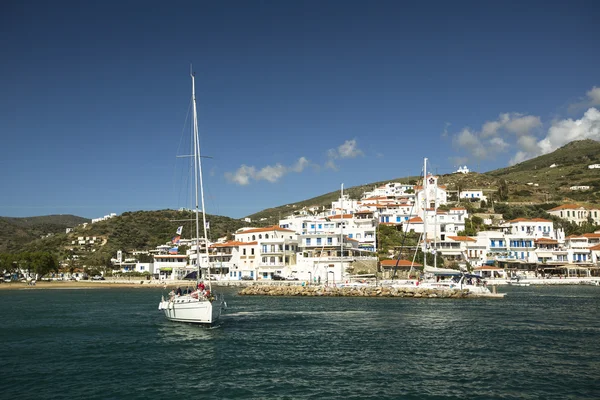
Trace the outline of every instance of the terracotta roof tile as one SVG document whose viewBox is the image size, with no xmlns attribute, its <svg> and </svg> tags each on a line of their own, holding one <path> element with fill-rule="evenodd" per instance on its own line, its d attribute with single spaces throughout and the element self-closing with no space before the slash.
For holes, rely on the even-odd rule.
<svg viewBox="0 0 600 400">
<path fill-rule="evenodd" d="M 265 232 L 275 231 L 284 232 L 288 232 L 293 233 L 294 231 L 288 229 L 282 228 L 276 225 L 271 226 L 263 228 L 256 228 L 235 232 L 238 234 L 254 233 Z"/>
<path fill-rule="evenodd" d="M 448 239 L 451 239 L 455 241 L 463 241 L 476 242 L 476 239 L 471 238 L 473 237 L 463 236 L 447 236 Z"/>
<path fill-rule="evenodd" d="M 382 265 L 380 266 L 391 267 L 395 267 L 397 262 L 399 267 L 408 267 L 412 266 L 417 267 L 422 267 L 422 264 L 414 263 L 412 261 L 408 260 L 395 260 L 390 259 L 386 260 L 381 260 L 380 264 Z"/>
</svg>

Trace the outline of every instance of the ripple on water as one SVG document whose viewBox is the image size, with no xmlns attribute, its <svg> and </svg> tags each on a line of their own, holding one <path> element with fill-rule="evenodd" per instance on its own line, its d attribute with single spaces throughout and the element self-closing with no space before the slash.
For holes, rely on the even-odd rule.
<svg viewBox="0 0 600 400">
<path fill-rule="evenodd" d="M 5 398 L 136 398 L 193 397 L 223 399 L 267 398 L 272 399 L 322 398 L 427 399 L 583 399 L 600 398 L 594 377 L 600 374 L 598 346 L 600 291 L 595 287 L 567 288 L 530 288 L 512 288 L 504 300 L 471 300 L 241 297 L 226 289 L 229 308 L 218 326 L 212 329 L 165 321 L 157 306 L 162 290 L 157 290 L 31 291 L 0 295 L 6 310 L 0 332 L 4 340 L 1 389 Z"/>
</svg>

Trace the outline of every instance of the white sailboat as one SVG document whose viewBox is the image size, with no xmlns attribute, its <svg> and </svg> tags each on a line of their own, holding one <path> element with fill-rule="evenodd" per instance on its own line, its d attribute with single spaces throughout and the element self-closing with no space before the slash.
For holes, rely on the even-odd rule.
<svg viewBox="0 0 600 400">
<path fill-rule="evenodd" d="M 223 310 L 226 306 L 222 295 L 213 293 L 210 279 L 211 275 L 208 253 L 208 241 L 205 244 L 207 264 L 207 287 L 199 283 L 196 290 L 190 293 L 181 295 L 172 293 L 167 298 L 163 297 L 159 304 L 158 309 L 163 311 L 166 318 L 172 321 L 211 325 L 219 319 Z M 195 90 L 195 77 L 192 72 L 192 92 L 193 126 L 192 130 L 194 150 L 193 155 L 194 164 L 195 216 L 196 239 L 195 248 L 196 255 L 195 260 L 198 282 L 200 282 L 201 277 L 199 227 L 199 197 L 202 205 L 203 232 L 206 241 L 208 237 L 207 231 L 202 174 L 202 170 L 198 129 Z"/>
</svg>

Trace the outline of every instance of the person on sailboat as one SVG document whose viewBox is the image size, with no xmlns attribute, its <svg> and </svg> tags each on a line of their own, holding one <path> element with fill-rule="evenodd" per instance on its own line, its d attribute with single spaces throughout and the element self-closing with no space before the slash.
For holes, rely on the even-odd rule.
<svg viewBox="0 0 600 400">
<path fill-rule="evenodd" d="M 183 295 L 182 294 L 182 292 L 181 287 L 178 287 L 176 291 L 176 295 L 179 296 Z"/>
<path fill-rule="evenodd" d="M 202 281 L 198 284 L 198 288 L 202 293 L 205 289 L 205 285 L 203 281 Z"/>
</svg>

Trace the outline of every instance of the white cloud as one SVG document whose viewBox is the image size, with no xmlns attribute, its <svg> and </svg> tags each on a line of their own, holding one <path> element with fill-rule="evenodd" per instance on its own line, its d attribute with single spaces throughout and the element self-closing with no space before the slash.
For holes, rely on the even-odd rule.
<svg viewBox="0 0 600 400">
<path fill-rule="evenodd" d="M 528 115 L 526 116 L 520 116 L 511 118 L 505 125 L 507 130 L 516 134 L 520 136 L 529 134 L 531 130 L 542 126 L 541 120 L 539 116 L 534 116 Z"/>
<path fill-rule="evenodd" d="M 328 152 L 330 158 L 354 158 L 358 156 L 363 154 L 362 150 L 358 149 L 357 144 L 355 139 L 347 140 L 341 145 L 336 149 L 330 149 Z"/>
<path fill-rule="evenodd" d="M 296 163 L 291 168 L 292 171 L 298 173 L 302 172 L 309 164 L 309 160 L 304 157 L 300 157 Z"/>
<path fill-rule="evenodd" d="M 490 157 L 498 152 L 507 150 L 513 146 L 516 148 L 516 154 L 508 162 L 512 165 L 540 155 L 549 153 L 572 141 L 587 139 L 600 140 L 600 111 L 595 106 L 600 105 L 600 87 L 594 87 L 586 93 L 586 99 L 574 104 L 570 108 L 575 109 L 584 105 L 589 107 L 580 119 L 565 119 L 553 121 L 546 133 L 541 139 L 539 134 L 543 125 L 540 117 L 518 113 L 505 113 L 499 114 L 497 119 L 492 121 L 486 121 L 479 132 L 466 128 L 453 136 L 453 144 L 473 157 L 479 158 Z"/>
<path fill-rule="evenodd" d="M 572 141 L 587 139 L 600 140 L 600 111 L 595 108 L 589 108 L 584 114 L 582 118 L 577 120 L 570 119 L 566 119 L 554 121 L 548 130 L 546 136 L 540 140 L 532 136 L 521 136 L 517 142 L 519 150 L 509 162 L 512 165 L 534 157 L 552 152 Z"/>
<path fill-rule="evenodd" d="M 277 182 L 289 173 L 302 173 L 307 167 L 311 166 L 318 171 L 321 167 L 316 164 L 311 164 L 309 160 L 305 157 L 300 157 L 296 162 L 288 166 L 278 163 L 274 165 L 268 165 L 258 170 L 255 166 L 241 165 L 236 172 L 226 172 L 224 177 L 231 182 L 241 185 L 247 185 L 254 181 L 267 181 L 273 183 Z M 327 160 L 325 163 L 325 168 L 329 168 L 335 170 L 339 170 L 334 160 L 352 158 L 364 155 L 363 151 L 358 148 L 356 139 L 347 140 L 341 145 L 336 148 L 327 151 Z"/>
<path fill-rule="evenodd" d="M 256 175 L 256 171 L 255 167 L 251 166 L 242 165 L 235 173 L 226 172 L 225 175 L 227 179 L 231 181 L 240 185 L 246 185 L 250 183 L 250 179 Z"/>
<path fill-rule="evenodd" d="M 309 160 L 304 157 L 300 157 L 292 166 L 285 166 L 279 163 L 271 166 L 266 166 L 259 170 L 252 166 L 243 165 L 234 173 L 229 172 L 225 173 L 225 177 L 230 181 L 242 185 L 248 185 L 252 180 L 257 181 L 263 180 L 274 183 L 281 179 L 282 177 L 291 172 L 300 173 L 310 164 Z"/>
<path fill-rule="evenodd" d="M 526 135 L 530 133 L 530 131 L 541 126 L 542 124 L 539 116 L 525 115 L 518 113 L 504 113 L 499 115 L 498 119 L 494 121 L 488 121 L 483 124 L 481 131 L 481 138 L 490 137 L 499 135 L 503 130 L 514 133 L 518 135 Z"/>
<path fill-rule="evenodd" d="M 590 102 L 589 106 L 595 106 L 600 105 L 600 87 L 596 87 L 594 86 L 591 90 L 586 93 L 588 97 Z"/>
<path fill-rule="evenodd" d="M 278 163 L 273 166 L 266 166 L 261 169 L 255 176 L 255 180 L 265 180 L 273 183 L 277 181 L 287 173 L 287 172 L 292 170 L 291 168 L 289 169 Z"/>
<path fill-rule="evenodd" d="M 476 132 L 472 132 L 469 128 L 464 128 L 461 132 L 453 137 L 453 143 L 457 146 L 465 149 L 471 153 L 475 157 L 479 159 L 484 159 L 487 155 L 487 150 L 485 149 Z"/>
<path fill-rule="evenodd" d="M 339 159 L 350 158 L 354 158 L 365 154 L 357 146 L 356 138 L 351 140 L 347 140 L 341 145 L 336 149 L 329 149 L 327 153 L 328 160 L 325 164 L 325 168 L 330 168 L 336 170 L 338 169 L 336 164 L 334 160 Z"/>
<path fill-rule="evenodd" d="M 510 120 L 509 113 L 500 114 L 498 120 L 494 121 L 488 121 L 483 124 L 481 132 L 481 136 L 484 137 L 496 136 L 501 128 L 506 125 L 506 123 Z"/>
<path fill-rule="evenodd" d="M 533 136 L 527 135 L 526 136 L 522 136 L 517 140 L 517 144 L 520 149 L 530 153 L 534 153 L 538 151 L 539 147 L 538 148 L 537 138 Z"/>
<path fill-rule="evenodd" d="M 506 141 L 502 138 L 498 137 L 493 137 L 489 142 L 493 149 L 501 152 L 506 150 L 509 146 L 509 144 L 505 142 Z"/>
<path fill-rule="evenodd" d="M 509 165 L 512 165 L 510 166 L 517 164 L 526 160 L 529 158 L 528 153 L 527 153 L 523 151 L 518 151 L 515 155 L 514 157 L 509 160 Z"/>
<path fill-rule="evenodd" d="M 555 121 L 549 129 L 546 137 L 538 143 L 541 154 L 549 153 L 566 144 L 574 140 L 591 139 L 596 140 L 600 140 L 600 111 L 592 107 L 587 110 L 580 120 L 567 119 Z"/>
<path fill-rule="evenodd" d="M 586 93 L 586 97 L 581 99 L 577 103 L 572 104 L 568 107 L 568 111 L 572 113 L 574 112 L 578 112 L 584 109 L 592 107 L 599 106 L 600 104 L 600 87 L 595 86 Z"/>
</svg>

